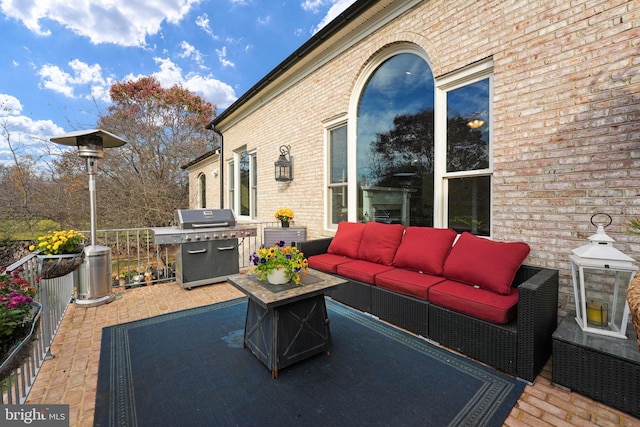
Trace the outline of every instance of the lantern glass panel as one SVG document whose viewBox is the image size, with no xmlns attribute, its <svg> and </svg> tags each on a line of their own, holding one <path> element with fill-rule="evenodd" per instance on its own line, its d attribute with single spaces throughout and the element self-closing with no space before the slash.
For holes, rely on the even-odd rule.
<svg viewBox="0 0 640 427">
<path fill-rule="evenodd" d="M 586 266 L 583 270 L 585 292 L 584 299 L 580 307 L 586 313 L 587 327 L 592 327 L 608 329 L 614 331 L 624 330 L 622 323 L 627 321 L 624 315 L 626 299 L 626 291 L 629 283 L 634 272 L 605 269 L 591 269 Z"/>
</svg>

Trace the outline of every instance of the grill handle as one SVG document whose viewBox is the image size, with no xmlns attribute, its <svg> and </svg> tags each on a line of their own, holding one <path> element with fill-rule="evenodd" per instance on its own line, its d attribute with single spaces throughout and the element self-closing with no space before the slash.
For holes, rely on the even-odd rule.
<svg viewBox="0 0 640 427">
<path fill-rule="evenodd" d="M 226 247 L 217 247 L 217 250 L 222 251 L 231 250 L 235 249 L 235 246 L 228 246 Z"/>
<path fill-rule="evenodd" d="M 187 252 L 190 254 L 195 254 L 206 253 L 207 251 L 206 247 L 205 249 L 193 250 L 188 250 Z"/>
<path fill-rule="evenodd" d="M 210 224 L 200 223 L 192 224 L 192 227 L 195 228 L 201 228 L 220 227 L 229 227 L 229 223 L 227 222 L 222 222 L 218 223 L 214 223 Z"/>
</svg>

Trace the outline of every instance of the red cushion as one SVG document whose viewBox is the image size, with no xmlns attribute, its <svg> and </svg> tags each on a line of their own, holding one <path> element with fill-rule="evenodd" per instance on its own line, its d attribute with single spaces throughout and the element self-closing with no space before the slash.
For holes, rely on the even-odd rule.
<svg viewBox="0 0 640 427">
<path fill-rule="evenodd" d="M 394 269 L 375 275 L 375 282 L 376 286 L 385 289 L 424 300 L 428 300 L 428 292 L 430 287 L 445 280 L 443 277 L 402 269 L 394 268 Z"/>
<path fill-rule="evenodd" d="M 450 229 L 411 226 L 406 228 L 402 241 L 394 257 L 393 265 L 399 268 L 405 268 L 426 273 L 437 275 L 441 275 L 444 262 L 451 249 L 457 234 L 454 230 Z"/>
<path fill-rule="evenodd" d="M 363 232 L 365 228 L 366 224 L 362 223 L 340 222 L 336 233 L 330 244 L 327 252 L 331 254 L 340 255 L 355 259 L 358 259 L 358 252 L 361 242 Z"/>
<path fill-rule="evenodd" d="M 326 253 L 308 257 L 308 264 L 311 268 L 322 271 L 330 273 L 336 273 L 338 265 L 349 262 L 354 260 L 343 256 Z"/>
<path fill-rule="evenodd" d="M 357 258 L 363 260 L 386 265 L 392 265 L 393 259 L 402 239 L 404 228 L 403 224 L 386 224 L 374 222 L 367 223 L 363 233 Z"/>
<path fill-rule="evenodd" d="M 352 279 L 365 283 L 374 285 L 375 281 L 375 276 L 380 273 L 392 269 L 392 267 L 367 261 L 357 260 L 347 263 L 341 264 L 337 266 L 337 274 Z"/>
<path fill-rule="evenodd" d="M 467 315 L 500 324 L 507 324 L 517 316 L 518 288 L 512 288 L 510 295 L 502 295 L 497 293 L 454 281 L 446 280 L 434 286 L 429 289 L 429 300 L 433 303 Z"/>
<path fill-rule="evenodd" d="M 518 242 L 498 242 L 479 237 L 464 231 L 453 247 L 444 264 L 443 275 L 447 278 L 470 284 L 505 295 L 510 293 L 513 280 L 518 269 L 531 250 L 526 243 Z"/>
</svg>

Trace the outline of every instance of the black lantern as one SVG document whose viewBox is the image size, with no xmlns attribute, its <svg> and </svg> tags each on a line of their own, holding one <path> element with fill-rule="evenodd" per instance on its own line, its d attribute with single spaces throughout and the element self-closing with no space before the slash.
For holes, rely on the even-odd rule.
<svg viewBox="0 0 640 427">
<path fill-rule="evenodd" d="M 280 151 L 280 155 L 277 161 L 274 163 L 275 167 L 275 180 L 282 182 L 288 182 L 293 180 L 293 175 L 292 158 L 290 154 L 290 146 L 286 145 L 282 145 L 279 149 Z"/>
</svg>

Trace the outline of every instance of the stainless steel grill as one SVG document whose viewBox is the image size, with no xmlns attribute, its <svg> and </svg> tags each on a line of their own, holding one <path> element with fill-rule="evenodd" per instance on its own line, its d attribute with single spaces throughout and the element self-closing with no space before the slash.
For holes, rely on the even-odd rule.
<svg viewBox="0 0 640 427">
<path fill-rule="evenodd" d="M 257 236 L 257 227 L 237 224 L 235 213 L 229 209 L 192 209 L 192 210 L 175 210 L 175 222 L 177 227 L 152 228 L 155 244 L 181 245 L 176 254 L 176 280 L 183 288 L 187 288 L 225 281 L 228 276 L 239 272 L 238 246 L 238 238 Z"/>
</svg>

